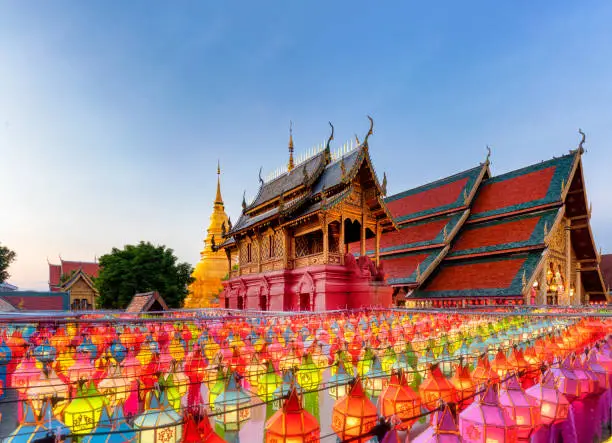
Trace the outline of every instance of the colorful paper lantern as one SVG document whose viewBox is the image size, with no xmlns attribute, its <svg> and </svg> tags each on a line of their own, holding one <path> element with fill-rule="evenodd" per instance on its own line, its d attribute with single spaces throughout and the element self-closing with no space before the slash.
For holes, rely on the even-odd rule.
<svg viewBox="0 0 612 443">
<path fill-rule="evenodd" d="M 149 393 L 145 402 L 145 411 L 134 419 L 134 428 L 137 432 L 137 443 L 180 443 L 182 436 L 182 418 L 175 410 L 170 407 L 165 393 L 155 389 Z"/>
<path fill-rule="evenodd" d="M 459 414 L 459 427 L 463 441 L 466 443 L 506 443 L 515 442 L 517 438 L 517 434 L 516 423 L 507 411 L 500 405 L 498 396 L 497 385 L 490 385 L 480 399 L 476 401 Z"/>
<path fill-rule="evenodd" d="M 456 394 L 456 390 L 449 380 L 444 377 L 438 365 L 435 364 L 430 366 L 430 369 L 427 376 L 419 388 L 419 391 L 422 403 L 425 408 L 431 411 L 437 408 L 440 400 L 442 400 L 447 403 L 454 402 Z"/>
<path fill-rule="evenodd" d="M 64 422 L 70 429 L 72 433 L 78 436 L 88 434 L 94 430 L 97 425 L 105 403 L 104 399 L 99 394 L 92 383 L 82 384 L 77 393 L 77 395 L 68 405 L 64 411 Z"/>
<path fill-rule="evenodd" d="M 284 403 L 282 409 L 279 410 L 266 422 L 264 443 L 315 443 L 319 442 L 320 436 L 320 427 L 316 418 L 302 408 L 300 399 L 296 389 L 292 389 L 287 399 Z"/>
<path fill-rule="evenodd" d="M 251 416 L 251 398 L 242 388 L 238 382 L 236 373 L 231 373 L 228 378 L 224 391 L 214 400 L 215 410 L 215 421 L 226 431 L 239 431 L 242 426 Z"/>
<path fill-rule="evenodd" d="M 378 407 L 381 416 L 388 418 L 393 416 L 397 417 L 402 422 L 396 426 L 400 429 L 409 429 L 416 421 L 416 417 L 420 415 L 421 403 L 420 397 L 413 391 L 404 375 L 401 373 L 392 373 L 389 384 L 384 390 L 378 400 Z"/>
<path fill-rule="evenodd" d="M 364 443 L 371 439 L 371 436 L 364 436 L 376 426 L 377 420 L 377 410 L 375 405 L 369 400 L 365 394 L 360 380 L 357 379 L 347 395 L 337 400 L 334 405 L 332 413 L 331 428 L 338 436 L 342 440 L 350 439 L 356 443 Z"/>
<path fill-rule="evenodd" d="M 517 437 L 519 442 L 528 442 L 531 435 L 541 423 L 540 413 L 540 409 L 535 399 L 527 396 L 521 385 L 517 376 L 512 376 L 504 383 L 502 388 L 499 393 L 499 402 L 516 423 Z"/>
<path fill-rule="evenodd" d="M 536 401 L 540 408 L 540 412 L 542 423 L 548 425 L 566 419 L 569 413 L 569 401 L 558 389 L 552 372 L 548 371 L 544 374 L 541 382 L 529 388 L 525 391 L 528 397 L 532 398 Z"/>
</svg>

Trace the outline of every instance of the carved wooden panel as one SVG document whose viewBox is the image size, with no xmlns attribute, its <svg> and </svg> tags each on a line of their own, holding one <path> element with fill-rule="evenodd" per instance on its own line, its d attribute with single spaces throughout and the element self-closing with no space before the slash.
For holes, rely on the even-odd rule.
<svg viewBox="0 0 612 443">
<path fill-rule="evenodd" d="M 548 245 L 549 249 L 556 253 L 561 254 L 565 254 L 566 247 L 565 226 L 565 219 L 563 219 L 555 228 L 553 232 L 550 237 Z"/>
</svg>

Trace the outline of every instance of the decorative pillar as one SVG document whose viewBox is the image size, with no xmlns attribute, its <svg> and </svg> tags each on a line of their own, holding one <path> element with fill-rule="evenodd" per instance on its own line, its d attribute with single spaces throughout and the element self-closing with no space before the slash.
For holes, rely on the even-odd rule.
<svg viewBox="0 0 612 443">
<path fill-rule="evenodd" d="M 380 259 L 379 255 L 380 245 L 381 231 L 378 219 L 376 222 L 375 244 L 375 263 L 377 267 L 380 265 Z"/>
<path fill-rule="evenodd" d="M 578 262 L 576 265 L 576 278 L 575 283 L 574 304 L 576 305 L 580 305 L 583 303 L 582 299 L 582 295 L 581 272 L 581 264 Z"/>
<path fill-rule="evenodd" d="M 361 191 L 361 227 L 360 250 L 360 256 L 366 256 L 366 225 L 365 227 L 366 221 L 365 196 L 365 192 Z"/>
<path fill-rule="evenodd" d="M 340 228 L 339 243 L 340 261 L 341 265 L 344 265 L 344 257 L 346 253 L 345 239 L 344 230 L 344 217 L 342 214 L 340 217 Z"/>
<path fill-rule="evenodd" d="M 547 305 L 547 297 L 548 287 L 547 274 L 549 267 L 549 260 L 547 256 L 544 261 L 544 266 L 542 271 L 542 275 L 539 294 L 539 300 L 538 304 L 543 305 Z"/>
<path fill-rule="evenodd" d="M 571 233 L 570 218 L 566 219 L 565 233 L 565 237 L 566 246 L 565 244 L 566 256 L 566 282 L 564 290 L 564 305 L 569 305 L 571 302 L 570 298 L 570 294 L 572 278 L 571 253 L 572 250 L 571 245 Z"/>
<path fill-rule="evenodd" d="M 283 228 L 282 231 L 283 246 L 284 252 L 283 262 L 283 266 L 286 270 L 289 266 L 289 264 L 291 257 L 291 250 L 292 252 L 290 237 L 289 233 L 287 228 Z"/>
<path fill-rule="evenodd" d="M 323 215 L 321 219 L 321 223 L 323 234 L 323 262 L 324 264 L 328 264 L 329 260 L 329 232 L 325 215 Z"/>
<path fill-rule="evenodd" d="M 252 252 L 256 254 L 257 273 L 261 273 L 262 267 L 261 263 L 262 247 L 262 239 L 259 233 L 258 232 L 255 236 L 253 243 L 254 249 L 256 249 L 257 250 Z"/>
</svg>

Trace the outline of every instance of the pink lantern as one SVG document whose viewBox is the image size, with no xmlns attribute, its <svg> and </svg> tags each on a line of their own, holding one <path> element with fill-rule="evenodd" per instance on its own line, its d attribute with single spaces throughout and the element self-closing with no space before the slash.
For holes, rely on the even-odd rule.
<svg viewBox="0 0 612 443">
<path fill-rule="evenodd" d="M 499 402 L 502 406 L 515 421 L 516 423 L 518 442 L 528 442 L 531 434 L 541 424 L 540 409 L 535 399 L 527 396 L 516 376 L 512 376 L 504 385 L 502 390 L 499 393 Z"/>
<path fill-rule="evenodd" d="M 580 385 L 581 396 L 584 397 L 598 393 L 604 391 L 600 389 L 599 380 L 594 372 L 584 365 L 579 357 L 575 357 L 572 363 L 572 368 L 576 377 L 578 378 Z"/>
<path fill-rule="evenodd" d="M 542 423 L 548 425 L 558 421 L 564 420 L 568 417 L 570 404 L 567 398 L 558 390 L 553 373 L 548 371 L 543 377 L 541 382 L 529 388 L 525 391 L 527 395 L 536 401 L 540 408 L 541 419 Z"/>
<path fill-rule="evenodd" d="M 459 415 L 459 426 L 464 443 L 508 443 L 517 441 L 517 435 L 516 422 L 504 407 L 501 406 L 498 398 L 497 385 L 489 385 L 480 399 L 469 406 Z"/>
<path fill-rule="evenodd" d="M 431 425 L 415 438 L 411 443 L 461 443 L 462 441 L 459 431 L 448 405 L 444 405 L 442 409 L 434 412 L 431 422 Z"/>
<path fill-rule="evenodd" d="M 568 400 L 572 401 L 581 396 L 581 385 L 579 380 L 572 368 L 571 357 L 569 354 L 562 362 L 559 368 L 551 368 L 550 370 L 555 377 L 559 391 L 563 393 L 567 398 Z"/>
</svg>

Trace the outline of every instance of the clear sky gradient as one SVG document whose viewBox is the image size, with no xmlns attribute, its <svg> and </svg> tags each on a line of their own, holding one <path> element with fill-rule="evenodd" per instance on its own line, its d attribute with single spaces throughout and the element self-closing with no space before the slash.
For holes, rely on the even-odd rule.
<svg viewBox="0 0 612 443">
<path fill-rule="evenodd" d="M 196 264 L 215 195 L 217 158 L 222 162 L 222 193 L 232 220 L 238 219 L 243 189 L 252 197 L 257 191 L 259 166 L 266 173 L 286 164 L 289 120 L 293 120 L 297 154 L 326 139 L 330 119 L 336 126 L 335 147 L 367 130 L 367 113 L 377 122 L 370 146 L 378 174 L 387 173 L 391 194 L 474 166 L 485 159 L 487 143 L 492 147 L 492 172 L 497 174 L 566 153 L 579 143 L 578 127 L 588 133 L 584 163 L 596 242 L 606 251 L 612 251 L 612 201 L 609 176 L 612 162 L 612 1 L 581 1 L 296 2 L 292 1 L 231 2 L 91 1 L 0 1 L 0 241 L 18 252 L 10 281 L 25 289 L 46 289 L 48 280 L 47 259 L 92 260 L 116 247 L 144 240 L 171 246 L 181 260 Z"/>
</svg>

